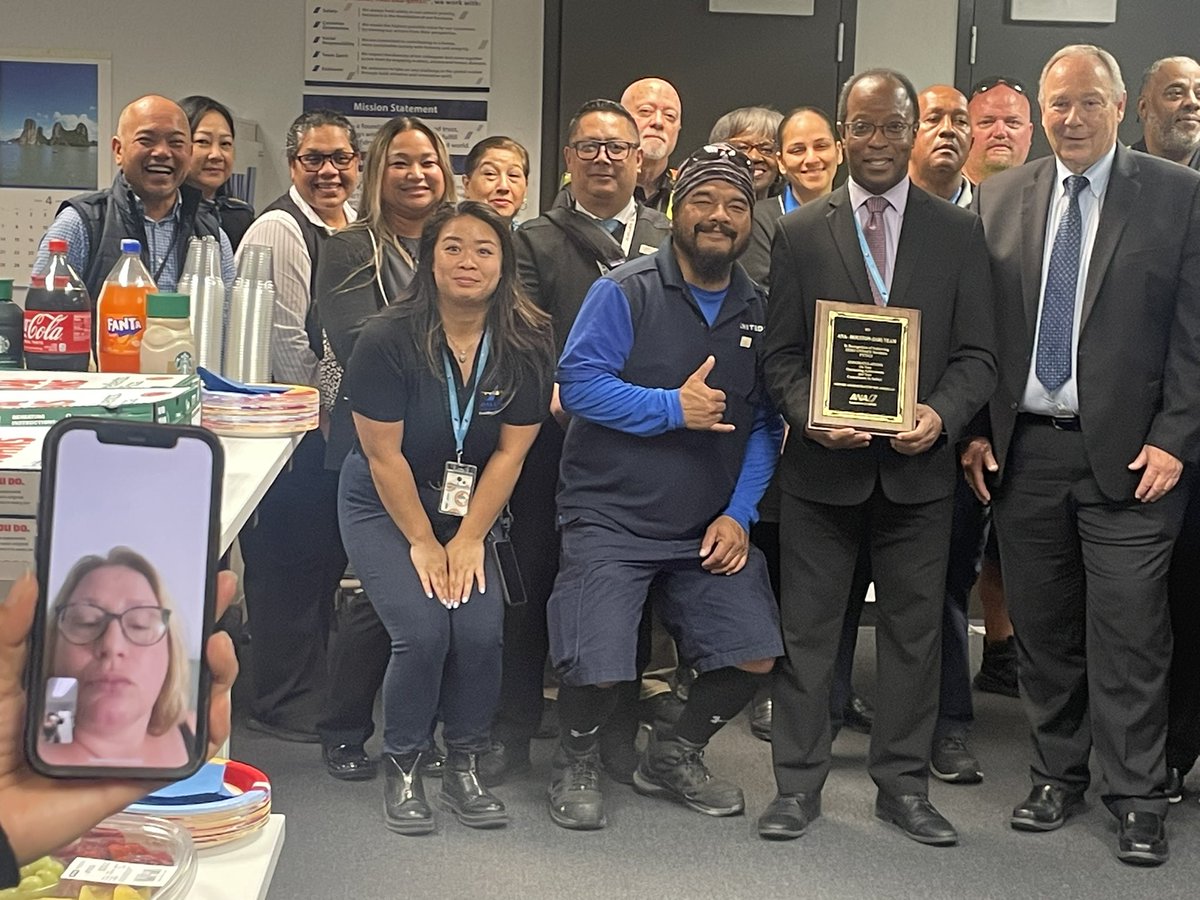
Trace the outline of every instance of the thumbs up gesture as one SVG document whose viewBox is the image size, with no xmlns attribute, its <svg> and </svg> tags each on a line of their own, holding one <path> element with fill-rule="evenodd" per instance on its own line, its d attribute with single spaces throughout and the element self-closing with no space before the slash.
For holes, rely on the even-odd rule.
<svg viewBox="0 0 1200 900">
<path fill-rule="evenodd" d="M 683 413 L 685 427 L 689 429 L 722 432 L 733 432 L 734 424 L 722 422 L 725 406 L 725 392 L 706 385 L 706 380 L 715 365 L 715 357 L 710 355 L 688 378 L 680 388 L 680 402 Z"/>
</svg>

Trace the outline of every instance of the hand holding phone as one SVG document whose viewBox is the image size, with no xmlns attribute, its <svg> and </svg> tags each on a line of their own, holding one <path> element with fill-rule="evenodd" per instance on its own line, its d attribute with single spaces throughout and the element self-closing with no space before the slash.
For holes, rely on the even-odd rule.
<svg viewBox="0 0 1200 900">
<path fill-rule="evenodd" d="M 64 421 L 49 431 L 44 447 L 38 542 L 39 602 L 36 609 L 29 670 L 26 745 L 31 767 L 49 777 L 117 777 L 171 780 L 188 776 L 208 758 L 208 673 L 201 654 L 214 620 L 222 450 L 217 438 L 202 429 L 78 418 Z"/>
<path fill-rule="evenodd" d="M 38 599 L 37 582 L 31 574 L 16 583 L 0 607 L 0 820 L 20 864 L 25 864 L 70 842 L 105 818 L 121 810 L 157 787 L 152 781 L 104 779 L 88 781 L 54 779 L 32 772 L 23 752 L 27 724 L 21 676 L 27 656 L 27 644 Z M 207 640 L 204 657 L 211 674 L 208 713 L 210 746 L 208 756 L 228 737 L 230 728 L 230 692 L 239 668 L 229 635 L 218 631 Z M 237 581 L 232 572 L 219 573 L 215 616 L 219 617 L 235 597 Z"/>
</svg>

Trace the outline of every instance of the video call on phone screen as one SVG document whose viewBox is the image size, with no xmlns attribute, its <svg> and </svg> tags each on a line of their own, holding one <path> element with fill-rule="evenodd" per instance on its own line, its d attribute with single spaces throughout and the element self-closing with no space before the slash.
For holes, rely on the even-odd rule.
<svg viewBox="0 0 1200 900">
<path fill-rule="evenodd" d="M 170 448 L 103 443 L 93 431 L 79 429 L 62 434 L 55 463 L 49 556 L 45 566 L 46 639 L 40 683 L 43 691 L 38 754 L 49 765 L 172 768 L 184 767 L 198 750 L 195 737 L 207 570 L 213 470 L 212 450 L 204 441 L 183 436 Z"/>
</svg>

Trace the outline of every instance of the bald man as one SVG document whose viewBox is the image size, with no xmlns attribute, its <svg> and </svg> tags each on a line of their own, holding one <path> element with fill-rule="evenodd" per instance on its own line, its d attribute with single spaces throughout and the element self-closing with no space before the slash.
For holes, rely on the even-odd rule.
<svg viewBox="0 0 1200 900">
<path fill-rule="evenodd" d="M 1200 171 L 1200 63 L 1191 58 L 1180 56 L 1157 60 L 1145 71 L 1137 104 L 1138 119 L 1143 123 L 1144 138 L 1132 147 Z"/>
<path fill-rule="evenodd" d="M 668 168 L 669 155 L 675 150 L 681 127 L 681 102 L 677 90 L 666 80 L 655 77 L 646 77 L 633 82 L 624 90 L 620 103 L 634 118 L 638 126 L 643 159 L 634 198 L 645 205 L 663 212 L 667 211 L 674 182 L 674 172 Z"/>
<path fill-rule="evenodd" d="M 1000 172 L 1024 164 L 1031 149 L 1034 125 L 1030 100 L 1023 85 L 1018 79 L 1002 76 L 993 76 L 981 80 L 973 86 L 968 103 L 972 139 L 963 172 L 973 185 L 979 185 L 987 178 Z"/>
<path fill-rule="evenodd" d="M 68 262 L 81 274 L 95 305 L 104 279 L 120 256 L 120 241 L 128 237 L 139 240 L 142 258 L 160 291 L 174 291 L 185 259 L 188 241 L 191 236 L 212 236 L 220 241 L 222 277 L 228 289 L 235 274 L 232 248 L 211 207 L 197 190 L 185 184 L 191 160 L 191 130 L 184 111 L 173 101 L 160 95 L 147 95 L 134 100 L 122 110 L 111 146 L 118 172 L 111 187 L 71 197 L 61 205 L 55 219 L 41 241 L 32 272 L 37 273 L 46 269 L 49 239 L 65 239 L 68 243 Z"/>
<path fill-rule="evenodd" d="M 970 143 L 971 130 L 967 100 L 963 94 L 950 85 L 939 84 L 928 87 L 919 94 L 919 112 L 918 127 L 909 164 L 909 174 L 913 183 L 927 192 L 964 208 L 969 206 L 972 194 L 970 182 L 961 175 Z"/>
<path fill-rule="evenodd" d="M 1167 783 L 1164 791 L 1171 803 L 1181 802 L 1184 795 L 1184 781 L 1200 756 L 1200 626 L 1200 604 L 1196 604 L 1196 586 L 1200 573 L 1200 493 L 1193 488 L 1171 559 L 1168 592 L 1173 646 L 1168 683 L 1168 722 L 1166 744 Z M 1200 171 L 1200 64 L 1188 57 L 1169 57 L 1155 61 L 1144 72 L 1136 110 L 1143 125 L 1144 138 L 1132 147 Z"/>
</svg>

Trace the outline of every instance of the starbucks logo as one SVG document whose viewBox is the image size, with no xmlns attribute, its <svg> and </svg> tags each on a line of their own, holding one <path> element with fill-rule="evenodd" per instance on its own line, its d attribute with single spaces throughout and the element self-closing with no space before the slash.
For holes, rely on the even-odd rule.
<svg viewBox="0 0 1200 900">
<path fill-rule="evenodd" d="M 194 360 L 191 352 L 185 350 L 181 352 L 175 357 L 173 365 L 176 372 L 183 375 L 192 374 L 194 371 Z"/>
</svg>

